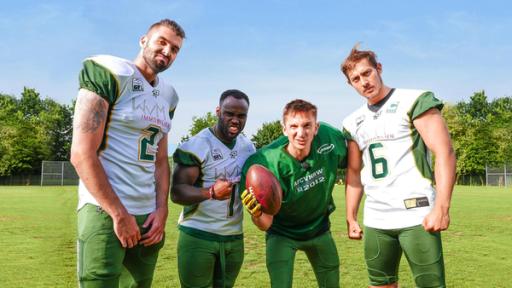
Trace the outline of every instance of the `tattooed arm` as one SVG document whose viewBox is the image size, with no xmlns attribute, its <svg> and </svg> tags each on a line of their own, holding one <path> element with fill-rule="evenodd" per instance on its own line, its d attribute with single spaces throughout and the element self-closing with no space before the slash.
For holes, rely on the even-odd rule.
<svg viewBox="0 0 512 288">
<path fill-rule="evenodd" d="M 105 172 L 98 157 L 97 152 L 102 140 L 107 114 L 109 104 L 101 97 L 95 93 L 84 89 L 80 89 L 75 107 L 73 126 L 73 134 L 71 152 L 71 161 L 77 172 L 81 180 L 95 199 L 106 212 L 112 217 L 114 225 L 114 230 L 123 247 L 131 248 L 137 244 L 141 237 L 139 230 L 134 217 L 128 213 L 126 209 L 112 189 Z"/>
</svg>

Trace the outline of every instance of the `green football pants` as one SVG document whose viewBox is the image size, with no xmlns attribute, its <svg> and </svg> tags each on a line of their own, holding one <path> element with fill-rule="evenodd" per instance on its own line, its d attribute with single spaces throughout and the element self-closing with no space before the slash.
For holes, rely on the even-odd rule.
<svg viewBox="0 0 512 288">
<path fill-rule="evenodd" d="M 402 253 L 403 251 L 407 259 L 413 275 L 416 287 L 445 287 L 445 276 L 441 236 L 439 232 L 431 233 L 424 230 L 422 225 L 399 229 L 385 230 L 365 227 L 364 237 L 365 257 L 371 285 L 378 286 L 394 283 L 398 281 L 398 270 Z"/>
<path fill-rule="evenodd" d="M 310 240 L 301 241 L 295 240 L 282 236 L 274 234 L 267 234 L 266 245 L 266 257 L 267 269 L 269 273 L 271 282 L 271 287 L 275 288 L 282 287 L 288 288 L 292 287 L 293 272 L 295 255 L 298 249 L 305 252 L 313 268 L 319 287 L 339 287 L 339 268 L 340 264 L 336 246 L 330 231 L 327 232 Z"/>
<path fill-rule="evenodd" d="M 179 236 L 177 252 L 178 254 L 178 269 L 181 286 L 189 288 L 196 287 L 196 288 L 209 287 L 233 287 L 242 265 L 244 256 L 244 246 L 243 239 L 239 239 L 225 242 L 219 241 L 204 240 L 181 231 Z"/>
<path fill-rule="evenodd" d="M 159 251 L 164 244 L 164 240 L 157 244 L 146 247 L 142 245 L 137 245 L 129 249 L 123 248 L 113 230 L 113 222 L 111 217 L 99 207 L 89 204 L 87 204 L 78 211 L 78 279 L 81 287 L 87 288 L 92 287 L 102 287 L 106 288 L 119 287 L 151 287 L 151 285 Z M 142 234 L 147 231 L 142 226 L 148 215 L 139 215 L 135 217 Z"/>
</svg>

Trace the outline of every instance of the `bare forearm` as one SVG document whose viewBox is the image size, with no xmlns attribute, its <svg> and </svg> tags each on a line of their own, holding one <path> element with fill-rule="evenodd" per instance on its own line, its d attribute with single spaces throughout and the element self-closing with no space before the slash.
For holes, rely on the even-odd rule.
<svg viewBox="0 0 512 288">
<path fill-rule="evenodd" d="M 446 155 L 436 155 L 435 171 L 436 189 L 436 195 L 435 208 L 447 213 L 450 207 L 450 205 L 455 178 L 456 162 L 455 155 L 452 148 L 446 152 Z"/>
<path fill-rule="evenodd" d="M 170 184 L 170 169 L 169 165 L 167 161 L 160 163 L 157 165 L 155 173 L 156 203 L 156 209 L 163 208 L 167 209 L 168 205 L 168 199 Z"/>
<path fill-rule="evenodd" d="M 201 188 L 197 187 L 187 184 L 175 184 L 171 189 L 171 199 L 174 203 L 182 205 L 191 205 L 199 203 L 206 200 L 210 199 L 209 188 Z"/>
<path fill-rule="evenodd" d="M 79 176 L 91 194 L 99 204 L 111 217 L 116 218 L 120 217 L 123 215 L 127 214 L 127 211 L 113 190 L 108 180 L 105 172 L 97 156 L 95 155 L 90 155 L 79 153 L 82 156 L 74 156 L 72 159 L 73 164 Z"/>
<path fill-rule="evenodd" d="M 347 185 L 346 192 L 346 215 L 347 221 L 357 221 L 357 217 L 361 199 L 362 199 L 362 195 L 363 191 L 362 187 L 352 187 Z"/>
<path fill-rule="evenodd" d="M 257 226 L 259 230 L 263 231 L 267 231 L 269 229 L 273 222 L 273 216 L 269 214 L 263 213 L 258 217 L 252 216 L 251 215 L 252 221 L 256 226 Z"/>
</svg>

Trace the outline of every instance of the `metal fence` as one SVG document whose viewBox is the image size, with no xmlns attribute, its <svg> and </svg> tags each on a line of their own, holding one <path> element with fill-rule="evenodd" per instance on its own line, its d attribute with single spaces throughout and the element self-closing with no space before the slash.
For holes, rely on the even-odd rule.
<svg viewBox="0 0 512 288">
<path fill-rule="evenodd" d="M 79 178 L 74 168 L 69 161 L 42 161 L 41 171 L 40 186 L 47 185 L 78 185 Z"/>
<path fill-rule="evenodd" d="M 491 167 L 486 165 L 486 186 L 512 187 L 512 164 L 505 164 L 502 166 L 495 166 Z"/>
</svg>

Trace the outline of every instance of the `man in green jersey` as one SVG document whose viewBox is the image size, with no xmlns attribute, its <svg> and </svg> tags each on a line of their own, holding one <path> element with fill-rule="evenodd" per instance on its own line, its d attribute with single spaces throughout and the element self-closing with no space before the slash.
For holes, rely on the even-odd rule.
<svg viewBox="0 0 512 288">
<path fill-rule="evenodd" d="M 175 89 L 156 75 L 168 69 L 177 56 L 185 36 L 184 31 L 175 21 L 165 19 L 152 25 L 139 42 L 141 49 L 134 61 L 103 55 L 87 58 L 79 75 L 80 88 L 75 106 L 71 155 L 71 161 L 80 176 L 78 214 L 78 279 L 81 287 L 150 287 L 159 251 L 164 243 L 164 230 L 168 213 L 168 201 L 170 173 L 167 151 L 167 136 L 178 100 Z"/>
<path fill-rule="evenodd" d="M 241 134 L 246 122 L 249 105 L 249 99 L 245 93 L 235 89 L 222 92 L 216 112 L 218 120 L 215 126 L 204 129 L 179 146 L 174 154 L 174 161 L 177 165 L 174 171 L 171 198 L 173 202 L 184 205 L 179 221 L 180 236 L 178 242 L 178 271 L 182 287 L 233 287 L 243 262 L 244 253 L 242 223 L 243 211 L 238 188 L 242 167 L 247 158 L 255 152 L 255 147 L 245 135 Z"/>
<path fill-rule="evenodd" d="M 281 210 L 274 216 L 262 212 L 253 194 L 244 192 L 242 201 L 252 215 L 253 222 L 260 229 L 266 232 L 266 262 L 272 287 L 292 287 L 294 259 L 297 249 L 305 252 L 313 268 L 319 287 L 339 287 L 339 259 L 336 246 L 331 235 L 329 215 L 335 210 L 332 194 L 338 169 L 346 166 L 346 144 L 342 132 L 324 123 L 317 123 L 317 107 L 305 100 L 293 100 L 285 106 L 283 114 L 283 131 L 285 135 L 279 138 L 250 157 L 243 166 L 241 184 L 245 184 L 245 176 L 250 166 L 257 163 L 268 168 L 279 180 L 283 193 Z"/>
<path fill-rule="evenodd" d="M 348 166 L 346 174 L 346 214 L 349 239 L 361 239 L 363 232 L 357 221 L 357 214 L 363 190 L 366 194 L 364 213 L 364 240 L 365 256 L 371 287 L 398 287 L 398 268 L 403 250 L 406 256 L 412 271 L 416 287 L 445 287 L 445 276 L 440 231 L 447 229 L 450 221 L 449 214 L 450 201 L 455 178 L 455 157 L 448 131 L 440 112 L 444 104 L 428 91 L 392 88 L 385 85 L 381 77 L 382 65 L 378 63 L 374 51 L 362 51 L 354 47 L 342 66 L 342 70 L 351 86 L 366 99 L 366 103 L 346 118 L 343 122 L 344 131 L 348 140 Z M 435 156 L 435 174 L 431 173 L 431 150 Z M 435 177 L 435 190 L 432 184 Z"/>
</svg>

